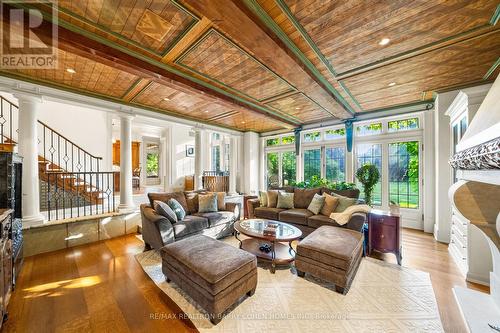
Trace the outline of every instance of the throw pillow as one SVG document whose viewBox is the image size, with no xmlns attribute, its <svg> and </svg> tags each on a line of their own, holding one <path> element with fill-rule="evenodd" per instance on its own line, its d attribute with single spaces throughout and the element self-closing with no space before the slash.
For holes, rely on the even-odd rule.
<svg viewBox="0 0 500 333">
<path fill-rule="evenodd" d="M 329 194 L 324 192 L 323 195 L 325 198 L 325 202 L 320 212 L 321 214 L 329 217 L 331 213 L 333 213 L 335 210 L 339 203 L 339 199 Z"/>
<path fill-rule="evenodd" d="M 201 195 L 201 194 L 197 197 L 199 197 L 199 213 L 217 212 L 217 206 L 218 208 L 217 201 L 217 194 L 215 193 L 209 193 L 211 194 Z"/>
<path fill-rule="evenodd" d="M 316 215 L 319 214 L 325 202 L 325 197 L 321 196 L 323 195 L 315 194 L 312 199 L 307 209 Z"/>
<path fill-rule="evenodd" d="M 226 193 L 224 192 L 216 192 L 217 196 L 217 203 L 218 211 L 223 211 L 227 208 L 225 208 L 225 203 Z"/>
<path fill-rule="evenodd" d="M 268 190 L 267 193 L 268 204 L 267 207 L 274 208 L 276 208 L 277 204 L 278 192 L 278 190 Z"/>
<path fill-rule="evenodd" d="M 277 208 L 288 209 L 293 209 L 294 207 L 294 194 L 292 193 L 278 192 L 277 207 Z"/>
<path fill-rule="evenodd" d="M 177 216 L 175 212 L 165 203 L 161 201 L 156 200 L 152 203 L 154 204 L 154 209 L 158 214 L 167 218 L 172 224 L 177 222 Z"/>
<path fill-rule="evenodd" d="M 177 199 L 172 198 L 167 201 L 167 205 L 173 210 L 177 217 L 178 222 L 179 221 L 182 221 L 185 217 L 186 216 L 186 212 L 182 205 L 176 200 Z"/>
<path fill-rule="evenodd" d="M 343 196 L 337 194 L 332 192 L 333 193 L 330 194 L 339 199 L 339 202 L 337 206 L 334 211 L 335 212 L 342 212 L 349 207 L 356 204 L 357 203 L 357 199 L 355 198 L 350 198 Z"/>
<path fill-rule="evenodd" d="M 259 191 L 259 196 L 260 206 L 263 207 L 267 207 L 268 203 L 268 201 L 267 192 L 261 191 Z"/>
</svg>

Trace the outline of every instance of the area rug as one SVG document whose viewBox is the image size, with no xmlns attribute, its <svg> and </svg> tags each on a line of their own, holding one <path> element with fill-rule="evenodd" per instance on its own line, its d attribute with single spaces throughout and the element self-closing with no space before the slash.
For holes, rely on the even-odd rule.
<svg viewBox="0 0 500 333">
<path fill-rule="evenodd" d="M 179 306 L 200 332 L 260 332 L 264 331 L 283 332 L 370 332 L 443 332 L 434 293 L 428 273 L 387 263 L 371 258 L 363 258 L 355 279 L 347 295 L 342 295 L 335 292 L 334 285 L 318 280 L 306 274 L 306 278 L 300 278 L 295 273 L 294 268 L 277 269 L 275 274 L 271 274 L 268 267 L 259 265 L 257 290 L 252 297 L 244 297 L 237 304 L 227 311 L 221 322 L 215 326 L 207 319 L 206 314 L 194 301 L 173 283 L 167 283 L 161 269 L 161 256 L 155 250 L 136 254 L 136 258 L 146 273 L 163 292 Z M 234 246 L 238 244 L 234 238 L 229 237 L 224 240 Z"/>
</svg>

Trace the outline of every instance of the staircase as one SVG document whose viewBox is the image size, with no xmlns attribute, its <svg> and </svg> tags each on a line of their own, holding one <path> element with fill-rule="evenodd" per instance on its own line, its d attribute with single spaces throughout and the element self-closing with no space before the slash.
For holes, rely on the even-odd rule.
<svg viewBox="0 0 500 333">
<path fill-rule="evenodd" d="M 100 164 L 103 158 L 93 155 L 45 123 L 38 121 L 38 152 L 40 195 L 40 210 L 47 212 L 48 220 L 109 212 L 114 211 L 114 172 L 100 172 Z M 0 144 L 3 151 L 13 151 L 17 143 L 17 120 L 18 106 L 0 95 L 1 108 L 0 113 Z"/>
</svg>

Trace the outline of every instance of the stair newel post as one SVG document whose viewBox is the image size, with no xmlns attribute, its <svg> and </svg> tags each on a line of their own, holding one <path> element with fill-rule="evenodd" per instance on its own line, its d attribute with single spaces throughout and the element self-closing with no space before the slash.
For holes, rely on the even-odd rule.
<svg viewBox="0 0 500 333">
<path fill-rule="evenodd" d="M 4 144 L 4 123 L 1 123 L 0 126 L 0 143 Z M 0 117 L 4 119 L 3 97 L 0 104 Z M 12 139 L 12 135 L 10 138 Z"/>
<path fill-rule="evenodd" d="M 10 126 L 9 130 L 10 138 L 13 139 L 13 106 L 14 105 L 10 104 L 10 109 L 9 113 L 10 119 Z"/>
<path fill-rule="evenodd" d="M 92 180 L 92 173 L 90 173 L 90 188 L 89 186 L 90 190 L 90 215 L 92 215 L 93 201 L 92 203 L 93 197 Z"/>
<path fill-rule="evenodd" d="M 66 211 L 65 191 L 65 187 L 66 179 L 65 175 L 67 175 L 62 173 L 61 172 L 60 176 L 62 180 L 62 199 L 63 215 L 63 219 L 67 218 L 66 217 L 65 211 Z"/>
<path fill-rule="evenodd" d="M 42 126 L 43 130 L 43 157 L 45 163 L 46 160 L 46 130 L 45 126 Z M 44 170 L 46 169 L 45 167 Z"/>
<path fill-rule="evenodd" d="M 50 174 L 47 174 L 47 205 L 48 219 L 50 222 L 51 218 L 51 195 L 50 197 L 51 184 L 50 180 L 51 176 Z"/>
<path fill-rule="evenodd" d="M 60 168 L 61 164 L 60 153 L 61 155 L 60 142 L 60 138 L 61 138 L 58 134 L 57 139 L 57 146 L 58 144 L 57 151 L 57 156 L 58 164 L 58 168 Z"/>
</svg>

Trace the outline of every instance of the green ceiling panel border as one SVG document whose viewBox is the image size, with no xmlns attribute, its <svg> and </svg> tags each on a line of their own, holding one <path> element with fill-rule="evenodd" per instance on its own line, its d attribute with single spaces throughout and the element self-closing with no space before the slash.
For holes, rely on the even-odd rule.
<svg viewBox="0 0 500 333">
<path fill-rule="evenodd" d="M 499 67 L 500 63 L 500 56 L 490 68 L 484 76 L 483 79 L 485 80 L 489 79 L 489 78 L 498 67 Z"/>
<path fill-rule="evenodd" d="M 303 53 L 298 48 L 289 37 L 256 1 L 257 0 L 242 0 L 245 4 L 253 13 L 259 17 L 266 26 L 274 32 L 277 36 L 301 61 L 327 89 L 335 98 L 338 103 L 343 106 L 343 108 L 354 116 L 355 112 L 348 102 L 344 98 L 319 71 Z"/>
</svg>

